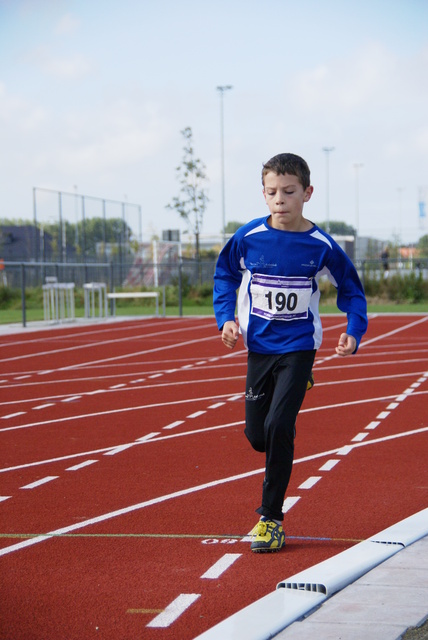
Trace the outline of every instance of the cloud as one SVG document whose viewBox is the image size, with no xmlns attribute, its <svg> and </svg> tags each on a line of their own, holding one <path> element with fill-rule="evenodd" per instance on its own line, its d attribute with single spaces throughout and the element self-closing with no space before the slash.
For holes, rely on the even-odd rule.
<svg viewBox="0 0 428 640">
<path fill-rule="evenodd" d="M 32 51 L 26 57 L 26 61 L 36 65 L 41 71 L 48 75 L 67 80 L 73 79 L 78 81 L 93 72 L 94 66 L 90 60 L 81 53 L 75 53 L 68 55 L 61 55 L 54 53 L 48 45 L 40 45 Z"/>
<path fill-rule="evenodd" d="M 58 21 L 54 29 L 54 33 L 59 36 L 70 34 L 75 32 L 80 25 L 80 21 L 77 17 L 70 13 L 67 13 Z"/>
<path fill-rule="evenodd" d="M 346 114 L 356 111 L 374 99 L 379 102 L 384 102 L 390 94 L 390 81 L 396 69 L 397 63 L 393 55 L 382 46 L 374 43 L 359 51 L 351 58 L 338 58 L 300 74 L 296 82 L 294 97 L 298 107 L 310 113 L 321 110 L 339 112 Z"/>
<path fill-rule="evenodd" d="M 170 125 L 160 114 L 156 106 L 151 104 L 142 105 L 123 100 L 104 107 L 102 114 L 96 110 L 84 116 L 74 113 L 64 120 L 61 127 L 65 134 L 57 161 L 65 172 L 75 173 L 84 171 L 97 173 L 122 168 L 139 163 L 157 153 L 173 133 Z"/>
</svg>

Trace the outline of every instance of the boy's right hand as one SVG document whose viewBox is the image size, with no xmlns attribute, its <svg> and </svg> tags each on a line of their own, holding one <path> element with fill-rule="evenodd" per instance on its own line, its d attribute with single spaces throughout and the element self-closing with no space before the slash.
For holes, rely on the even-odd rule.
<svg viewBox="0 0 428 640">
<path fill-rule="evenodd" d="M 228 321 L 223 325 L 222 332 L 222 341 L 224 345 L 230 349 L 234 348 L 238 339 L 239 333 L 239 328 L 237 324 L 233 321 Z"/>
</svg>

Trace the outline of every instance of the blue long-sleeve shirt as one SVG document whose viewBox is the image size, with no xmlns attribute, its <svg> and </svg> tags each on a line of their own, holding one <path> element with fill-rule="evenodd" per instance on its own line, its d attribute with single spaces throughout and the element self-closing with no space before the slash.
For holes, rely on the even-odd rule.
<svg viewBox="0 0 428 640">
<path fill-rule="evenodd" d="M 307 232 L 291 232 L 275 229 L 267 224 L 268 216 L 252 221 L 240 228 L 224 247 L 219 256 L 214 277 L 214 308 L 218 328 L 221 329 L 226 321 L 235 320 L 236 304 L 239 324 L 245 345 L 250 351 L 269 354 L 278 354 L 296 351 L 318 349 L 322 340 L 322 328 L 319 313 L 319 303 L 320 293 L 318 283 L 321 276 L 325 275 L 337 289 L 337 307 L 347 314 L 347 333 L 357 340 L 357 349 L 361 339 L 367 329 L 367 306 L 363 288 L 353 263 L 333 238 L 315 225 Z M 238 303 L 235 297 L 239 288 Z"/>
</svg>

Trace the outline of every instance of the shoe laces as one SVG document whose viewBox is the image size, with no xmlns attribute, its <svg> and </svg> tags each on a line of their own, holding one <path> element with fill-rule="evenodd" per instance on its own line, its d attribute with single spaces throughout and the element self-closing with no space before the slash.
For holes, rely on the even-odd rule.
<svg viewBox="0 0 428 640">
<path fill-rule="evenodd" d="M 260 520 L 254 527 L 252 531 L 251 530 L 251 535 L 261 536 L 265 536 L 266 535 L 267 527 L 267 522 L 265 521 Z"/>
</svg>

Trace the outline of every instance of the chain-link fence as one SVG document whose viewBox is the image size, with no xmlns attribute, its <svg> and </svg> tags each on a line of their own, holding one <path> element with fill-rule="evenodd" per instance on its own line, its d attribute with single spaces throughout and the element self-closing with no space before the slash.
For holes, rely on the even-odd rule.
<svg viewBox="0 0 428 640">
<path fill-rule="evenodd" d="M 202 290 L 208 305 L 211 301 L 211 292 L 216 261 L 199 261 L 181 258 L 177 261 L 156 263 L 140 262 L 87 262 L 83 263 L 35 262 L 0 262 L 0 303 L 2 291 L 20 292 L 22 323 L 26 324 L 26 311 L 30 292 L 38 290 L 40 316 L 46 320 L 59 320 L 77 315 L 92 316 L 95 308 L 94 295 L 109 297 L 109 305 L 103 300 L 97 300 L 97 309 L 107 309 L 113 314 L 116 302 L 112 294 L 119 291 L 127 293 L 130 301 L 133 297 L 146 298 L 141 305 L 150 305 L 149 295 L 143 296 L 142 292 L 156 292 L 156 311 L 161 303 L 176 307 L 175 313 L 183 316 L 183 301 L 192 289 Z M 356 267 L 367 293 L 372 296 L 387 292 L 386 282 L 390 285 L 395 277 L 402 281 L 409 277 L 416 279 L 419 288 L 414 295 L 423 300 L 428 287 L 428 260 L 420 260 L 411 262 L 373 260 L 356 262 Z M 128 302 L 120 300 L 119 305 Z M 43 301 L 40 293 L 43 289 Z"/>
<path fill-rule="evenodd" d="M 169 263 L 132 263 L 118 262 L 114 263 L 90 262 L 81 263 L 37 262 L 3 262 L 0 271 L 0 286 L 10 291 L 21 291 L 22 322 L 25 326 L 29 292 L 33 290 L 43 290 L 43 316 L 45 320 L 74 319 L 75 311 L 79 312 L 84 305 L 83 315 L 90 316 L 92 312 L 88 306 L 96 293 L 109 297 L 109 308 L 112 313 L 116 303 L 111 294 L 118 291 L 125 292 L 129 301 L 142 292 L 159 292 L 156 309 L 159 302 L 165 303 L 165 292 L 167 288 L 172 292 L 169 298 L 170 303 L 172 298 L 176 304 L 178 314 L 183 316 L 183 299 L 190 288 L 205 285 L 212 286 L 215 262 L 183 259 Z M 107 307 L 101 300 L 97 307 Z M 42 306 L 40 294 L 40 310 Z"/>
</svg>

